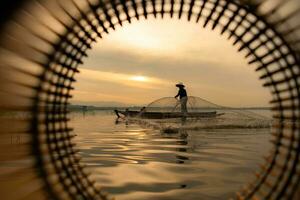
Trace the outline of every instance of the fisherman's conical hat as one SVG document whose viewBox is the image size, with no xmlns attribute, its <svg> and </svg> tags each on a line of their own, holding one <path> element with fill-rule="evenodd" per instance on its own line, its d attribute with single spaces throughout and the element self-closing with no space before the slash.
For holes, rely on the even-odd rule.
<svg viewBox="0 0 300 200">
<path fill-rule="evenodd" d="M 176 84 L 176 87 L 185 87 L 185 85 L 181 82 L 180 82 Z"/>
</svg>

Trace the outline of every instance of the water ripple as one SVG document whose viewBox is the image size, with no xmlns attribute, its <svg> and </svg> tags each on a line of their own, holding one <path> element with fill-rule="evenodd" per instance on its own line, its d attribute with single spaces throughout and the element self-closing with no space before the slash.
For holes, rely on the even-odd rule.
<svg viewBox="0 0 300 200">
<path fill-rule="evenodd" d="M 91 115 L 74 115 L 71 121 L 77 135 L 76 140 L 77 146 L 84 161 L 93 172 L 93 176 L 106 190 L 122 200 L 129 199 L 186 199 L 223 199 L 229 197 L 247 181 L 262 160 L 261 156 L 265 154 L 270 149 L 268 145 L 269 129 L 221 129 L 193 130 L 171 134 L 164 134 L 159 131 L 141 127 L 136 124 L 114 124 L 114 116 L 108 114 L 98 113 Z"/>
</svg>

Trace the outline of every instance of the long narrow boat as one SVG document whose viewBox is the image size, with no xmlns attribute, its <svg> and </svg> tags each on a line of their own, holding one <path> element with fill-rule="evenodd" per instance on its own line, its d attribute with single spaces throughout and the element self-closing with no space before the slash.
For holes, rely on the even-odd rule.
<svg viewBox="0 0 300 200">
<path fill-rule="evenodd" d="M 189 112 L 185 115 L 184 115 L 180 112 L 150 112 L 130 111 L 125 111 L 115 110 L 115 115 L 116 113 L 117 117 L 138 117 L 150 119 L 156 119 L 175 118 L 180 118 L 184 117 L 191 118 L 211 118 L 223 115 L 223 113 L 217 113 L 216 111 L 204 112 Z"/>
</svg>

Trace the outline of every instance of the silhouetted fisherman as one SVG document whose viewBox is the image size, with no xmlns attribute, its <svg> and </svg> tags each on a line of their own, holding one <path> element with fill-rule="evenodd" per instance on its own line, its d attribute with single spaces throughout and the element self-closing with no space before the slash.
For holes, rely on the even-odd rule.
<svg viewBox="0 0 300 200">
<path fill-rule="evenodd" d="M 176 87 L 180 88 L 179 89 L 178 94 L 175 96 L 176 100 L 178 96 L 180 99 L 181 107 L 181 111 L 184 116 L 187 114 L 187 101 L 188 99 L 186 90 L 183 88 L 185 87 L 181 81 L 180 83 L 176 84 Z"/>
</svg>

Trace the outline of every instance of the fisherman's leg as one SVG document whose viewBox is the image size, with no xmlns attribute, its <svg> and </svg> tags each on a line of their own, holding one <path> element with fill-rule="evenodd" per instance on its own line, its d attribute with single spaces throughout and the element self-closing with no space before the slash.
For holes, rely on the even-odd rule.
<svg viewBox="0 0 300 200">
<path fill-rule="evenodd" d="M 184 108 L 185 110 L 184 105 L 184 99 L 182 99 L 184 98 L 180 99 L 181 109 L 181 113 L 184 114 Z"/>
<path fill-rule="evenodd" d="M 187 98 L 184 98 L 184 113 L 186 116 L 187 112 Z"/>
<path fill-rule="evenodd" d="M 180 100 L 181 102 L 181 110 L 182 114 L 186 115 L 187 113 L 187 98 L 185 97 Z"/>
<path fill-rule="evenodd" d="M 187 111 L 187 105 L 185 101 L 184 106 L 184 112 L 186 115 Z"/>
</svg>

